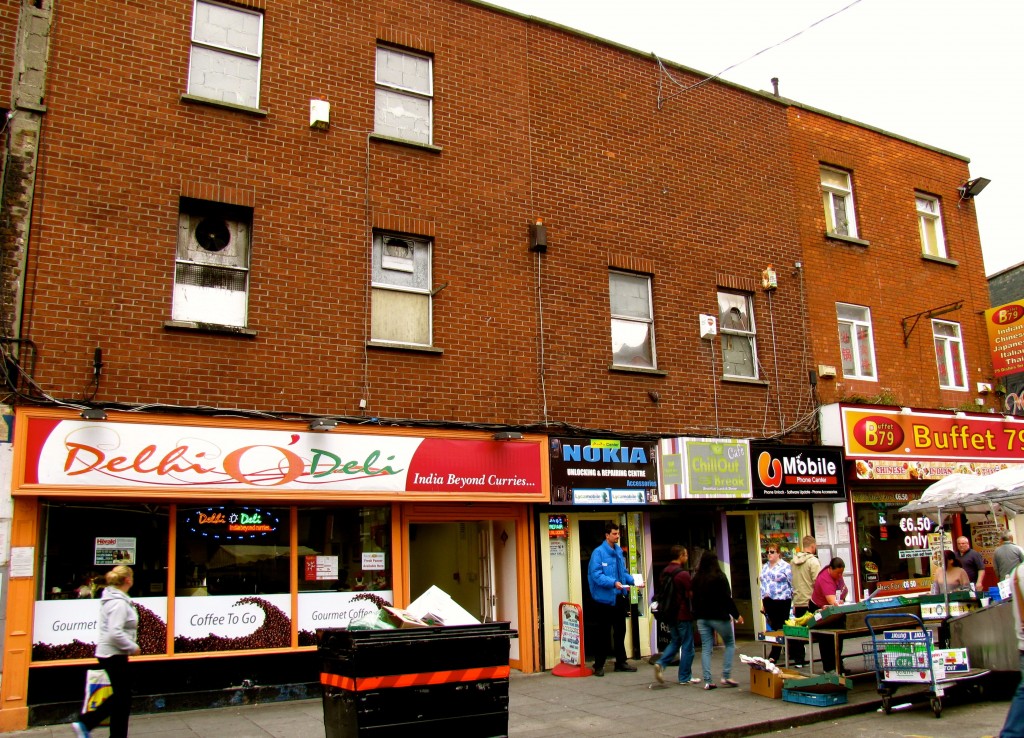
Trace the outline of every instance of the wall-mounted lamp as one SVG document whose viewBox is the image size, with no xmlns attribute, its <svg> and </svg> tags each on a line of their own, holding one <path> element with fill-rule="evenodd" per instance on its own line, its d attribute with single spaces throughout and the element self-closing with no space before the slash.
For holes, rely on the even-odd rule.
<svg viewBox="0 0 1024 738">
<path fill-rule="evenodd" d="M 493 434 L 493 439 L 498 441 L 517 440 L 521 440 L 524 435 L 520 432 L 506 431 L 504 432 L 497 432 Z"/>
<path fill-rule="evenodd" d="M 80 413 L 80 417 L 85 420 L 98 421 L 103 421 L 107 420 L 107 414 L 102 408 L 86 408 Z"/>
<path fill-rule="evenodd" d="M 962 199 L 972 198 L 980 194 L 991 181 L 983 177 L 979 177 L 967 181 L 958 188 Z"/>
<path fill-rule="evenodd" d="M 330 418 L 317 418 L 309 423 L 309 430 L 319 432 L 329 432 L 338 426 L 338 421 Z"/>
<path fill-rule="evenodd" d="M 546 253 L 547 247 L 546 227 L 545 227 L 542 219 L 538 217 L 535 223 L 530 225 L 530 251 L 537 253 Z"/>
<path fill-rule="evenodd" d="M 901 407 L 900 412 L 900 414 L 904 415 L 908 415 L 912 414 L 913 410 L 909 407 Z"/>
<path fill-rule="evenodd" d="M 656 404 L 660 402 L 660 394 L 656 391 L 652 390 L 648 392 L 648 396 L 651 401 Z"/>
</svg>

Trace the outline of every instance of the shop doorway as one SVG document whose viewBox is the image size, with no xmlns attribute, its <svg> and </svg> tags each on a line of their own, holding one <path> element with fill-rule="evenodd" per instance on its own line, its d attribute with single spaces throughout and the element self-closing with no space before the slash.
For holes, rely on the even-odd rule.
<svg viewBox="0 0 1024 738">
<path fill-rule="evenodd" d="M 409 527 L 410 557 L 410 596 L 413 600 L 435 585 L 447 593 L 464 609 L 481 622 L 497 621 L 497 596 L 495 590 L 495 559 L 492 541 L 491 521 L 457 521 L 459 522 L 411 523 Z"/>
<path fill-rule="evenodd" d="M 530 603 L 529 590 L 521 591 L 518 573 L 520 554 L 519 526 L 515 519 L 409 520 L 408 525 L 408 602 L 413 601 L 434 585 L 446 593 L 460 606 L 480 622 L 508 621 L 517 633 L 523 620 L 521 610 Z M 521 649 L 529 638 L 521 633 L 510 641 L 510 663 L 514 668 L 531 669 L 532 662 L 524 663 Z"/>
</svg>

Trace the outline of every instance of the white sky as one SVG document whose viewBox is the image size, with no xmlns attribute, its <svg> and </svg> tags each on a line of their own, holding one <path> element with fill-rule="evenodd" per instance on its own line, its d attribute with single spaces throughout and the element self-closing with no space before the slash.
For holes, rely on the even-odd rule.
<svg viewBox="0 0 1024 738">
<path fill-rule="evenodd" d="M 863 0 L 812 28 L 808 27 L 847 6 L 855 0 L 488 0 L 492 4 L 568 26 L 713 75 L 743 61 L 722 78 L 758 90 L 771 90 L 771 77 L 779 77 L 781 96 L 970 158 L 971 176 L 993 180 L 975 201 L 987 275 L 1024 261 L 1024 239 L 1014 225 L 1016 208 L 1022 206 L 1024 159 L 1021 112 L 1024 107 L 1024 1 L 1015 0 Z M 748 61 L 744 60 L 802 31 L 801 35 Z"/>
</svg>

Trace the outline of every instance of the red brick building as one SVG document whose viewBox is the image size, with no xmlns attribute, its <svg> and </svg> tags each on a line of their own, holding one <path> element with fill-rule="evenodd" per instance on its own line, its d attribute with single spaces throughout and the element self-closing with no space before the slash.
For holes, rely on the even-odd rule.
<svg viewBox="0 0 1024 738">
<path fill-rule="evenodd" d="M 24 3 L 3 3 L 0 24 L 12 78 L 4 199 L 2 323 L 12 404 L 16 406 L 13 546 L 37 558 L 11 580 L 0 726 L 24 726 L 39 678 L 81 670 L 85 654 L 38 649 L 41 611 L 55 622 L 69 585 L 106 561 L 97 540 L 119 540 L 150 573 L 143 582 L 166 639 L 151 662 L 186 664 L 197 594 L 218 601 L 254 591 L 290 618 L 290 638 L 239 647 L 234 633 L 217 634 L 229 674 L 245 672 L 231 656 L 247 648 L 277 664 L 310 654 L 305 598 L 322 589 L 313 556 L 347 593 L 378 591 L 404 605 L 440 574 L 422 565 L 424 540 L 476 537 L 492 550 L 490 569 L 438 581 L 443 589 L 481 589 L 486 615 L 512 621 L 520 633 L 511 662 L 526 671 L 549 666 L 550 615 L 539 616 L 536 506 L 549 502 L 547 437 L 705 437 L 814 442 L 816 404 L 887 393 L 917 407 L 958 407 L 973 392 L 938 390 L 930 327 L 902 334 L 901 319 L 958 299 L 970 387 L 988 375 L 980 317 L 987 301 L 973 202 L 955 200 L 969 174 L 962 158 L 548 24 L 461 0 L 360 2 L 175 0 L 119 3 Z M 452 443 L 436 469 L 479 486 L 319 487 L 289 474 L 290 444 L 325 443 L 353 439 L 382 454 L 337 467 L 378 475 L 393 443 Z M 205 507 L 248 504 L 283 522 L 268 534 L 289 552 L 257 564 L 213 566 L 218 549 L 187 535 Z M 819 378 L 819 364 L 841 366 L 835 302 L 871 307 L 878 381 Z M 821 167 L 851 174 L 858 236 L 826 236 Z M 193 436 L 229 457 L 257 447 L 282 455 L 258 472 L 238 467 L 217 486 L 204 477 L 207 460 L 178 450 Z M 922 258 L 915 191 L 940 201 L 947 252 L 938 258 Z M 98 459 L 103 429 L 113 429 L 122 461 L 76 467 L 65 439 L 83 432 Z M 153 549 L 130 518 L 143 507 L 153 516 Z M 494 432 L 522 433 L 513 462 Z M 650 525 L 640 524 L 638 544 L 650 555 Z M 718 332 L 702 339 L 703 316 L 715 316 Z M 78 418 L 83 408 L 108 414 L 100 424 Z M 165 441 L 175 460 L 150 466 Z M 322 417 L 329 435 L 306 433 Z"/>
</svg>

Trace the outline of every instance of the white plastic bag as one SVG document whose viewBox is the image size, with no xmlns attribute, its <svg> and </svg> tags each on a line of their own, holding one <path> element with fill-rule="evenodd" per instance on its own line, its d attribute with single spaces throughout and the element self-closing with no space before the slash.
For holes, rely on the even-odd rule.
<svg viewBox="0 0 1024 738">
<path fill-rule="evenodd" d="M 96 711 L 112 694 L 112 690 L 109 677 L 105 670 L 99 669 L 89 669 L 86 676 L 85 696 L 82 710 L 83 714 Z M 109 725 L 109 718 L 102 721 L 101 725 Z"/>
</svg>

